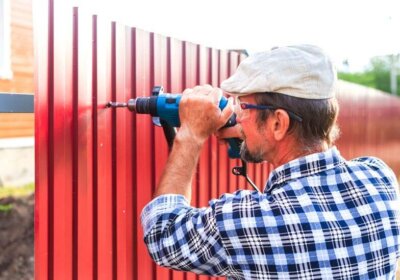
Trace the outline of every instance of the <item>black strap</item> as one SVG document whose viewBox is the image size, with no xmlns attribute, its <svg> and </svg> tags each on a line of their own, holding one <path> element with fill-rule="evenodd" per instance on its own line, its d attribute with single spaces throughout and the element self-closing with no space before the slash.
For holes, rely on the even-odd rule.
<svg viewBox="0 0 400 280">
<path fill-rule="evenodd" d="M 247 172 L 247 162 L 242 159 L 241 161 L 242 165 L 243 166 L 237 166 L 232 168 L 232 173 L 237 176 L 241 176 L 245 177 L 246 181 L 258 192 L 260 192 L 259 188 L 255 185 L 253 181 L 248 177 Z"/>
</svg>

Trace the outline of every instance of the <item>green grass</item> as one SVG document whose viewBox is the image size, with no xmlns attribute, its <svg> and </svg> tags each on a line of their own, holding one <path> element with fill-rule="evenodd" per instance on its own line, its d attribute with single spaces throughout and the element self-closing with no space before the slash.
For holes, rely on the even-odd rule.
<svg viewBox="0 0 400 280">
<path fill-rule="evenodd" d="M 18 197 L 23 196 L 27 196 L 33 193 L 35 188 L 34 183 L 30 183 L 21 187 L 0 187 L 0 198 L 2 198 L 10 196 Z"/>
<path fill-rule="evenodd" d="M 10 211 L 13 207 L 13 205 L 11 204 L 0 204 L 0 212 L 6 212 Z"/>
</svg>

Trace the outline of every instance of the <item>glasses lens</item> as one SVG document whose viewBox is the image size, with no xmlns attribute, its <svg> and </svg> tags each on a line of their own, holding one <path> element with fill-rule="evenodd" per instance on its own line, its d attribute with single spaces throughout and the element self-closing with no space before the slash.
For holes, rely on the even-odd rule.
<svg viewBox="0 0 400 280">
<path fill-rule="evenodd" d="M 237 116 L 239 116 L 241 118 L 246 118 L 246 114 L 247 115 L 249 110 L 247 110 L 245 109 L 245 105 L 240 103 L 240 102 L 237 98 L 236 103 L 235 109 Z"/>
</svg>

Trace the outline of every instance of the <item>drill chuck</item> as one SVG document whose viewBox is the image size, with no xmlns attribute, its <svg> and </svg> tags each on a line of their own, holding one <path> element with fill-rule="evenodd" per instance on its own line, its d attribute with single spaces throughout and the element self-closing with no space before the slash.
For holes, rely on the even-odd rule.
<svg viewBox="0 0 400 280">
<path fill-rule="evenodd" d="M 141 97 L 134 99 L 129 100 L 128 103 L 128 108 L 129 110 L 134 111 L 140 114 L 149 114 L 153 116 L 157 115 L 157 98 L 156 96 L 153 96 L 149 97 Z"/>
<path fill-rule="evenodd" d="M 141 114 L 149 114 L 153 116 L 157 115 L 157 97 L 153 96 L 151 97 L 139 97 L 134 99 L 130 99 L 126 102 L 111 102 L 111 101 L 107 103 L 106 107 L 110 108 L 117 108 L 124 107 L 129 109 L 130 111 L 135 112 Z"/>
<path fill-rule="evenodd" d="M 148 114 L 154 117 L 158 117 L 173 127 L 180 127 L 179 112 L 179 105 L 182 95 L 178 94 L 162 93 L 162 94 L 150 96 L 151 97 L 140 97 L 133 99 L 127 100 L 129 101 L 125 103 L 111 102 L 107 103 L 107 107 L 117 108 L 118 107 L 123 107 L 127 108 L 131 111 L 140 114 Z M 221 110 L 225 107 L 228 101 L 225 97 L 222 97 L 220 101 L 219 106 Z M 232 126 L 236 124 L 235 117 L 234 114 L 225 126 Z"/>
</svg>

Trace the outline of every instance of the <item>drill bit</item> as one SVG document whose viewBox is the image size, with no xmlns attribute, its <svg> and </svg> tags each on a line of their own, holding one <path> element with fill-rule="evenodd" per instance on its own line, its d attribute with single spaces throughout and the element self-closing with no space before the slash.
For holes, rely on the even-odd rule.
<svg viewBox="0 0 400 280">
<path fill-rule="evenodd" d="M 113 108 L 124 107 L 128 107 L 128 104 L 124 102 L 113 102 L 111 101 L 107 103 L 106 106 L 108 108 Z"/>
<path fill-rule="evenodd" d="M 115 102 L 111 101 L 106 104 L 106 108 L 127 108 L 129 111 L 136 112 L 136 99 L 130 99 L 126 102 Z M 146 102 L 148 98 L 144 98 L 144 99 Z M 147 113 L 145 112 L 138 112 L 141 113 Z M 148 101 L 145 105 L 147 105 Z"/>
</svg>

